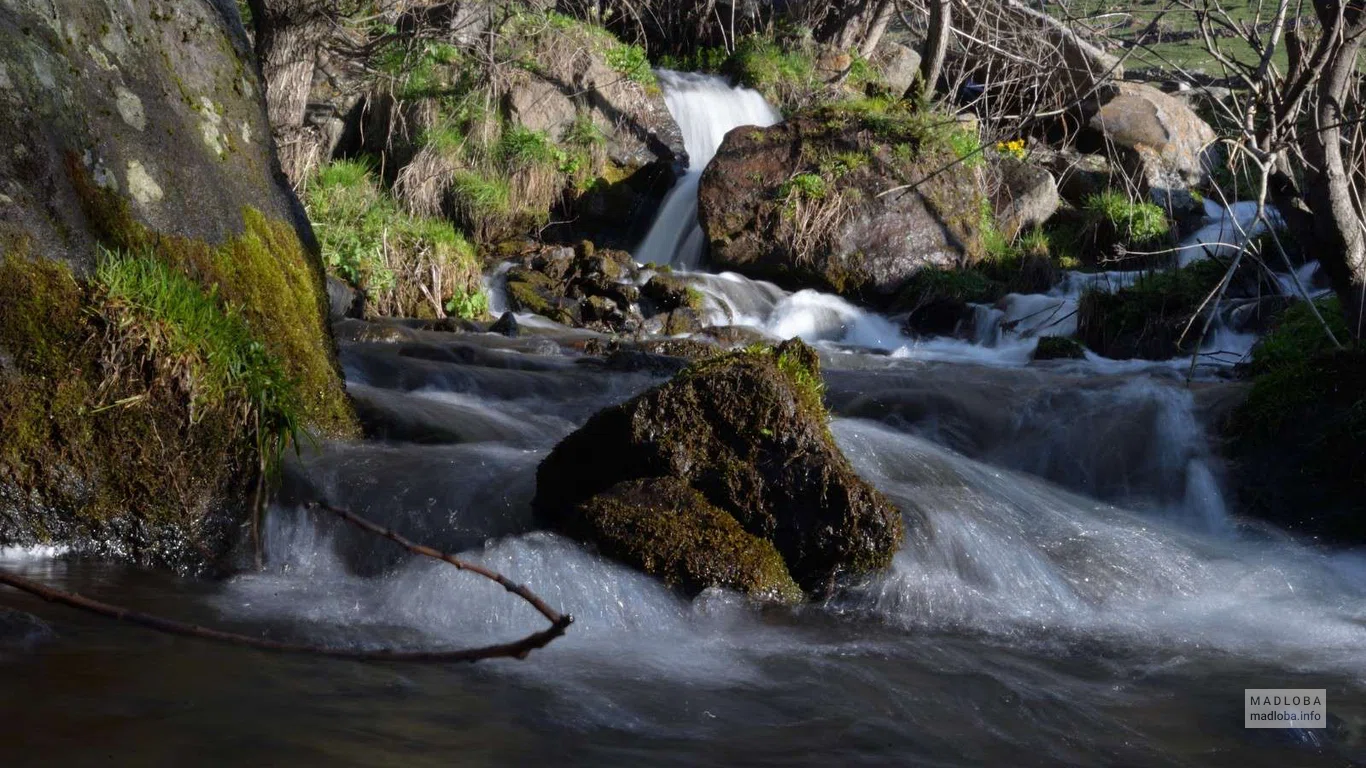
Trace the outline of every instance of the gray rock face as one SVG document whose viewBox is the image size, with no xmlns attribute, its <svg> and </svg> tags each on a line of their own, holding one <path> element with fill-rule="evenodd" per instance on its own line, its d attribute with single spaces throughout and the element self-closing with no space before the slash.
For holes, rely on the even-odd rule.
<svg viewBox="0 0 1366 768">
<path fill-rule="evenodd" d="M 999 229 L 1006 238 L 1013 239 L 1018 233 L 1043 224 L 1057 211 L 1060 201 L 1058 186 L 1052 174 L 1047 170 L 1029 162 L 1006 158 L 1002 164 L 1002 180 L 993 201 Z"/>
<path fill-rule="evenodd" d="M 11 0 L 0 7 L 0 109 L 0 192 L 12 201 L 0 207 L 0 227 L 26 233 L 32 249 L 69 262 L 80 274 L 92 265 L 97 250 L 71 178 L 74 171 L 86 175 L 97 186 L 127 195 L 135 214 L 152 229 L 216 243 L 241 233 L 242 210 L 249 205 L 276 219 L 291 220 L 312 238 L 300 205 L 273 173 L 276 163 L 251 51 L 232 2 L 135 3 L 101 0 Z"/>
<path fill-rule="evenodd" d="M 1190 191 L 1207 188 L 1217 157 L 1216 136 L 1212 128 L 1182 101 L 1145 84 L 1121 82 L 1107 87 L 1100 108 L 1090 120 L 1090 126 L 1120 151 L 1120 160 L 1133 175 L 1142 181 L 1152 201 L 1175 213 L 1201 208 Z"/>
<path fill-rule="evenodd" d="M 681 131 L 669 112 L 660 92 L 628 78 L 607 64 L 602 56 L 585 49 L 580 54 L 563 61 L 543 62 L 544 68 L 538 72 L 518 71 L 503 102 L 510 119 L 533 130 L 543 131 L 559 141 L 583 113 L 607 140 L 606 149 L 611 161 L 626 169 L 637 169 L 656 163 L 683 166 L 687 157 Z"/>
<path fill-rule="evenodd" d="M 1071 149 L 1031 149 L 1030 161 L 1049 171 L 1056 180 L 1058 191 L 1062 199 L 1075 206 L 1081 206 L 1088 196 L 1100 193 L 1114 186 L 1116 171 L 1105 156 L 1083 154 Z"/>
<path fill-rule="evenodd" d="M 898 95 L 906 92 L 915 81 L 920 72 L 922 56 L 916 51 L 908 46 L 893 42 L 884 42 L 876 52 L 874 62 L 891 92 Z"/>
</svg>

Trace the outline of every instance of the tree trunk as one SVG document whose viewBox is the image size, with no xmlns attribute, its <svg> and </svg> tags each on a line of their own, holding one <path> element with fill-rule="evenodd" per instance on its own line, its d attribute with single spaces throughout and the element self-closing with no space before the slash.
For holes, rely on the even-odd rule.
<svg viewBox="0 0 1366 768">
<path fill-rule="evenodd" d="M 893 0 L 882 0 L 872 19 L 871 23 L 860 46 L 860 55 L 867 60 L 873 56 L 877 47 L 885 33 L 893 16 L 895 9 Z"/>
<path fill-rule="evenodd" d="M 1343 154 L 1342 127 L 1350 118 L 1345 107 L 1354 81 L 1358 77 L 1357 60 L 1366 32 L 1366 21 L 1358 14 L 1347 27 L 1317 86 L 1316 127 L 1305 136 L 1305 155 L 1315 172 L 1307 187 L 1307 202 L 1313 214 L 1316 252 L 1342 304 L 1354 337 L 1362 338 L 1363 304 L 1366 299 L 1366 238 L 1363 234 L 1363 213 L 1353 201 L 1353 185 L 1356 169 L 1351 168 Z"/>
<path fill-rule="evenodd" d="M 846 4 L 832 15 L 828 17 L 816 34 L 816 40 L 840 51 L 848 51 L 854 49 L 867 32 L 873 11 L 872 6 L 873 0 L 856 0 Z"/>
<path fill-rule="evenodd" d="M 319 149 L 321 138 L 305 128 L 304 123 L 319 50 L 329 31 L 331 21 L 329 12 L 335 4 L 324 0 L 249 0 L 255 28 L 256 50 L 265 83 L 268 115 L 277 142 L 282 168 L 296 186 L 310 168 Z"/>
<path fill-rule="evenodd" d="M 907 98 L 930 97 L 935 91 L 946 58 L 952 22 L 951 0 L 931 0 L 929 27 L 921 62 L 920 92 L 915 92 L 917 87 L 914 83 L 906 95 Z"/>
</svg>

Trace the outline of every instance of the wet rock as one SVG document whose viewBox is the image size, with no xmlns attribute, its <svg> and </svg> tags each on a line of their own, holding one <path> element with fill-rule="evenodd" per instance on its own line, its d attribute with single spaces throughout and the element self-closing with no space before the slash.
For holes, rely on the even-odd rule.
<svg viewBox="0 0 1366 768">
<path fill-rule="evenodd" d="M 495 333 L 512 338 L 516 338 L 520 332 L 520 327 L 515 315 L 512 311 L 507 311 L 502 314 L 499 319 L 490 326 L 488 330 L 491 333 Z"/>
<path fill-rule="evenodd" d="M 742 347 L 767 342 L 771 340 L 761 332 L 751 327 L 730 325 L 731 326 L 710 326 L 699 331 L 701 335 L 711 339 L 723 347 L 729 348 Z"/>
<path fill-rule="evenodd" d="M 670 274 L 656 274 L 644 285 L 641 291 L 642 295 L 652 301 L 659 310 L 667 312 L 684 307 L 695 309 L 701 309 L 702 299 L 701 294 L 684 279 Z"/>
<path fill-rule="evenodd" d="M 749 533 L 732 516 L 712 505 L 703 495 L 676 478 L 667 477 L 625 481 L 578 505 L 574 515 L 575 537 L 593 542 L 603 554 L 658 577 L 691 597 L 710 587 L 724 587 L 764 601 L 793 602 L 801 600 L 802 592 L 793 581 L 772 542 Z"/>
<path fill-rule="evenodd" d="M 1044 336 L 1039 339 L 1038 345 L 1033 353 L 1032 360 L 1038 361 L 1060 359 L 1085 359 L 1084 347 L 1074 339 L 1060 336 Z"/>
<path fill-rule="evenodd" d="M 389 322 L 370 322 L 349 318 L 336 323 L 333 330 L 336 337 L 339 341 L 359 343 L 395 343 L 415 339 L 414 330 Z"/>
<path fill-rule="evenodd" d="M 898 107 L 876 117 L 836 106 L 798 114 L 773 128 L 743 128 L 730 132 L 702 178 L 699 196 L 699 218 L 709 241 L 713 265 L 795 289 L 814 288 L 877 304 L 886 302 L 911 276 L 926 266 L 957 266 L 982 258 L 983 182 L 978 169 L 959 161 L 955 147 L 975 146 L 976 138 L 963 126 Z"/>
<path fill-rule="evenodd" d="M 0 650 L 31 651 L 41 645 L 56 641 L 57 633 L 45 622 L 33 615 L 25 612 L 0 607 Z"/>
<path fill-rule="evenodd" d="M 1185 103 L 1151 86 L 1137 83 L 1121 82 L 1105 87 L 1101 107 L 1090 119 L 1089 127 L 1103 136 L 1107 144 L 1120 150 L 1120 159 L 1130 173 L 1140 180 L 1152 201 L 1175 213 L 1201 210 L 1202 206 L 1190 191 L 1208 188 L 1211 173 L 1218 160 L 1215 134 L 1212 128 Z"/>
<path fill-rule="evenodd" d="M 702 494 L 709 504 L 732 517 L 749 534 L 772 542 L 797 584 L 810 593 L 827 594 L 841 575 L 858 575 L 886 566 L 902 539 L 902 516 L 883 496 L 860 479 L 836 446 L 826 424 L 816 352 L 795 339 L 778 347 L 720 355 L 694 364 L 670 381 L 621 405 L 600 412 L 553 450 L 538 469 L 534 511 L 547 525 L 577 536 L 586 536 L 582 504 L 626 481 L 673 478 Z"/>
<path fill-rule="evenodd" d="M 699 313 L 689 307 L 683 307 L 670 312 L 667 316 L 662 327 L 662 331 L 665 335 L 676 336 L 691 334 L 701 329 L 703 322 Z"/>
<path fill-rule="evenodd" d="M 328 276 L 326 282 L 329 301 L 329 318 L 334 322 L 348 318 L 362 319 L 364 315 L 364 294 L 334 276 Z"/>
<path fill-rule="evenodd" d="M 636 305 L 640 298 L 640 290 L 633 283 L 639 270 L 629 253 L 613 249 L 598 249 L 588 240 L 573 248 L 550 246 L 522 256 L 522 266 L 511 267 L 506 276 L 508 302 L 513 309 L 540 315 L 563 324 L 614 333 L 633 332 L 641 327 L 643 320 Z"/>
</svg>

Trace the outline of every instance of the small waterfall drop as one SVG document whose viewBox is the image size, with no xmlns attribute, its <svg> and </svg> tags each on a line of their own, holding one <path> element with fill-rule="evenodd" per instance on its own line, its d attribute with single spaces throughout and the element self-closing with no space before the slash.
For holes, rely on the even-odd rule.
<svg viewBox="0 0 1366 768">
<path fill-rule="evenodd" d="M 700 264 L 704 248 L 704 236 L 698 222 L 698 190 L 702 173 L 715 155 L 727 133 L 736 127 L 748 125 L 766 127 L 780 122 L 782 118 L 755 90 L 730 86 L 722 77 L 660 70 L 658 74 L 668 108 L 682 131 L 690 162 L 687 171 L 668 194 L 652 227 L 636 253 L 637 261 L 693 269 Z"/>
</svg>

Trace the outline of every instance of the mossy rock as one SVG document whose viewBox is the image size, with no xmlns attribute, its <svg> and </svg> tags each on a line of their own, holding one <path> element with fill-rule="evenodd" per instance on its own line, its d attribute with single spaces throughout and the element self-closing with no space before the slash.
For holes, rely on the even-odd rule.
<svg viewBox="0 0 1366 768">
<path fill-rule="evenodd" d="M 732 516 L 748 533 L 771 542 L 804 592 L 826 595 L 841 576 L 863 574 L 886 566 L 903 538 L 903 518 L 887 499 L 857 476 L 836 445 L 828 427 L 817 355 L 797 339 L 774 348 L 761 346 L 697 361 L 670 381 L 623 404 L 600 412 L 558 445 L 539 467 L 533 509 L 546 524 L 575 536 L 583 533 L 579 505 L 620 483 L 639 479 L 673 477 L 702 494 L 711 505 Z"/>
<path fill-rule="evenodd" d="M 1355 546 L 1366 544 L 1366 500 L 1360 490 L 1366 486 L 1366 350 L 1358 343 L 1336 350 L 1306 304 L 1298 303 L 1286 310 L 1254 350 L 1252 362 L 1247 368 L 1253 384 L 1246 400 L 1236 408 L 1222 428 L 1239 510 L 1295 532 L 1331 543 Z M 1319 301 L 1319 311 L 1340 341 L 1351 339 L 1337 299 Z"/>
<path fill-rule="evenodd" d="M 991 203 L 987 200 L 978 137 L 951 117 L 916 110 L 904 102 L 870 101 L 804 111 L 777 126 L 731 131 L 702 176 L 699 191 L 699 219 L 709 241 L 712 265 L 794 289 L 815 288 L 876 305 L 887 305 L 915 273 L 928 267 L 951 268 L 969 265 L 987 257 L 992 223 Z"/>
<path fill-rule="evenodd" d="M 1214 260 L 1203 260 L 1181 269 L 1155 272 L 1142 277 L 1131 286 L 1111 293 L 1094 290 L 1083 294 L 1078 306 L 1078 338 L 1085 346 L 1106 357 L 1117 359 L 1138 358 L 1160 360 L 1191 352 L 1199 344 L 1205 310 L 1201 308 L 1207 298 L 1225 276 L 1227 266 Z"/>
<path fill-rule="evenodd" d="M 1039 338 L 1038 344 L 1032 356 L 1032 360 L 1039 361 L 1061 359 L 1085 359 L 1085 348 L 1073 338 L 1058 336 L 1044 336 Z"/>
<path fill-rule="evenodd" d="M 651 478 L 621 483 L 577 506 L 578 537 L 595 543 L 603 554 L 657 577 L 691 597 L 710 587 L 723 587 L 757 599 L 780 602 L 797 602 L 804 596 L 787 571 L 784 561 L 771 542 L 746 532 L 732 516 L 709 503 L 701 494 L 676 478 Z"/>
<path fill-rule="evenodd" d="M 687 280 L 671 274 L 655 274 L 642 288 L 641 294 L 652 301 L 660 311 L 668 312 L 685 307 L 698 312 L 702 309 L 703 299 L 701 293 L 691 287 Z"/>
<path fill-rule="evenodd" d="M 359 434 L 326 326 L 328 301 L 316 243 L 302 208 L 279 172 L 249 44 L 232 3 L 189 0 L 167 12 L 163 4 L 58 0 L 49 8 L 23 2 L 0 9 L 0 62 L 8 76 L 0 90 L 0 133 L 17 139 L 0 158 L 0 334 L 0 544 L 54 543 L 149 564 L 195 569 L 222 563 L 246 518 L 259 469 L 273 460 L 265 439 L 242 414 L 266 413 L 281 417 L 287 428 L 338 438 Z M 96 274 L 108 254 L 155 264 L 163 287 L 194 303 L 210 326 L 231 329 L 232 352 L 278 372 L 267 387 L 210 392 L 193 372 L 217 354 L 205 345 L 187 344 L 174 353 L 160 342 L 178 332 L 174 318 L 111 296 Z"/>
</svg>

